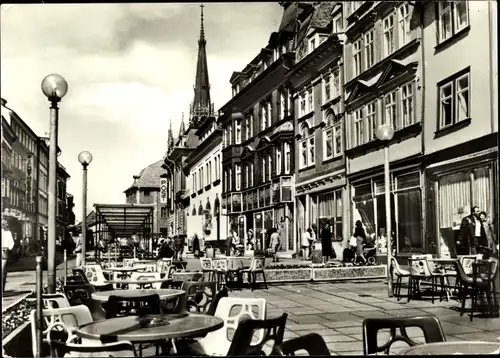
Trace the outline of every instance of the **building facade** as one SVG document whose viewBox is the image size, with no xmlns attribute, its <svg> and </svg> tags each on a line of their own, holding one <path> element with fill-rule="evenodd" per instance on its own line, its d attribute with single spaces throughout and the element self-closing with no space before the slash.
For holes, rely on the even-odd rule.
<svg viewBox="0 0 500 358">
<path fill-rule="evenodd" d="M 351 213 L 349 230 L 353 231 L 353 223 L 358 220 L 362 222 L 368 237 L 376 243 L 379 256 L 387 255 L 386 213 L 384 192 L 390 189 L 391 205 L 393 251 L 396 256 L 403 256 L 422 251 L 425 247 L 424 240 L 425 227 L 423 223 L 424 209 L 422 204 L 425 200 L 423 166 L 423 139 L 422 135 L 424 88 L 421 83 L 423 74 L 422 29 L 419 9 L 410 2 L 345 2 L 343 8 L 346 41 L 344 57 L 346 61 L 344 68 L 345 83 L 346 135 L 347 178 Z M 394 136 L 390 143 L 389 155 L 391 188 L 384 188 L 383 166 L 384 160 L 383 148 L 385 144 L 377 138 L 377 128 L 383 124 L 390 124 L 394 129 Z M 352 59 L 349 64 L 346 59 Z"/>
<path fill-rule="evenodd" d="M 38 208 L 37 216 L 36 231 L 37 237 L 40 241 L 46 239 L 48 224 L 48 181 L 49 159 L 49 151 L 48 140 L 43 138 L 38 138 L 37 159 L 37 181 L 38 195 L 36 199 L 35 207 Z"/>
<path fill-rule="evenodd" d="M 133 177 L 134 181 L 130 187 L 124 191 L 127 204 L 150 204 L 154 207 L 153 216 L 153 233 L 167 234 L 168 220 L 168 210 L 167 203 L 162 201 L 160 187 L 160 177 L 165 174 L 165 169 L 162 168 L 163 160 L 160 160 L 152 164 L 141 170 L 139 174 Z"/>
<path fill-rule="evenodd" d="M 288 75 L 293 92 L 294 114 L 294 131 L 296 143 L 295 171 L 296 237 L 296 247 L 300 248 L 299 240 L 306 229 L 311 228 L 318 241 L 316 248 L 320 248 L 319 233 L 327 224 L 332 234 L 333 244 L 338 256 L 342 253 L 342 241 L 348 234 L 344 219 L 349 200 L 346 189 L 344 143 L 345 134 L 343 92 L 343 25 L 342 2 L 327 2 L 316 6 L 309 4 L 297 17 L 299 28 L 296 40 L 296 60 L 295 65 Z"/>
<path fill-rule="evenodd" d="M 236 233 L 241 241 L 247 241 L 249 231 L 252 230 L 256 249 L 263 249 L 269 246 L 267 232 L 272 228 L 280 228 L 282 251 L 293 252 L 296 248 L 293 226 L 295 220 L 293 204 L 293 179 L 295 160 L 293 120 L 294 110 L 291 98 L 291 90 L 286 74 L 294 63 L 295 15 L 303 11 L 302 6 L 296 3 L 284 5 L 284 14 L 278 31 L 271 34 L 268 44 L 241 72 L 234 72 L 230 80 L 234 96 L 220 109 L 219 122 L 223 129 L 222 162 L 223 183 L 222 194 L 222 213 L 226 215 L 228 221 L 226 235 L 231 231 Z"/>
<path fill-rule="evenodd" d="M 58 244 L 62 246 L 68 235 L 67 230 L 67 226 L 71 224 L 67 220 L 67 191 L 66 193 L 67 182 L 70 178 L 70 176 L 65 168 L 62 164 L 58 163 L 57 170 L 57 198 L 56 221 L 56 236 Z"/>
<path fill-rule="evenodd" d="M 190 153 L 184 163 L 187 185 L 186 198 L 189 198 L 189 203 L 186 203 L 187 210 L 186 217 L 186 233 L 189 238 L 196 234 L 207 245 L 214 247 L 221 247 L 221 241 L 225 239 L 225 235 L 222 235 L 221 228 L 226 228 L 226 217 L 221 214 L 221 204 L 222 186 L 221 182 L 222 158 L 222 133 L 214 116 L 203 117 L 196 133 L 198 139 L 197 150 Z"/>
<path fill-rule="evenodd" d="M 421 84 L 426 87 L 424 112 L 425 124 L 423 129 L 427 199 L 426 231 L 428 237 L 426 251 L 444 256 L 460 253 L 460 245 L 456 245 L 461 219 L 470 213 L 473 205 L 488 213 L 498 236 L 498 184 L 498 87 L 497 2 L 459 1 L 454 2 L 435 2 L 421 5 L 423 32 L 422 42 L 426 65 Z"/>
</svg>

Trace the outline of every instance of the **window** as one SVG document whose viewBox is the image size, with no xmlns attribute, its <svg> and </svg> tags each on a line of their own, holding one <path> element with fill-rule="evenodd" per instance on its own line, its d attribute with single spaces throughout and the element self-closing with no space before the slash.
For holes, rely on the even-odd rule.
<svg viewBox="0 0 500 358">
<path fill-rule="evenodd" d="M 228 128 L 228 145 L 232 145 L 233 143 L 232 128 L 232 124 L 230 124 Z"/>
<path fill-rule="evenodd" d="M 167 208 L 165 207 L 161 207 L 161 212 L 160 214 L 161 218 L 166 218 L 167 216 Z"/>
<path fill-rule="evenodd" d="M 393 91 L 385 96 L 384 103 L 385 105 L 384 124 L 388 124 L 392 125 L 395 131 L 399 129 L 398 124 L 398 120 L 396 108 L 396 91 Z"/>
<path fill-rule="evenodd" d="M 261 166 L 262 172 L 262 182 L 263 184 L 266 180 L 266 161 L 265 157 L 263 157 L 261 158 L 261 162 L 262 168 Z"/>
<path fill-rule="evenodd" d="M 400 6 L 398 10 L 399 14 L 399 47 L 401 48 L 402 47 L 410 41 L 410 20 L 409 7 L 408 3 L 406 3 L 401 6 Z"/>
<path fill-rule="evenodd" d="M 250 163 L 250 176 L 249 180 L 250 186 L 253 186 L 254 184 L 253 177 L 254 179 L 254 163 Z"/>
<path fill-rule="evenodd" d="M 236 121 L 235 126 L 235 144 L 240 144 L 241 142 L 241 123 L 241 119 L 238 118 Z"/>
<path fill-rule="evenodd" d="M 199 183 L 200 189 L 202 189 L 204 184 L 203 172 L 203 168 L 200 168 L 199 171 Z"/>
<path fill-rule="evenodd" d="M 197 174 L 195 173 L 193 173 L 193 191 L 196 192 L 197 190 Z"/>
<path fill-rule="evenodd" d="M 291 153 L 290 144 L 286 142 L 284 144 L 285 168 L 285 174 L 289 174 L 291 169 Z"/>
<path fill-rule="evenodd" d="M 241 190 L 241 166 L 240 164 L 236 164 L 235 167 L 235 180 L 236 178 L 235 190 L 237 191 Z"/>
<path fill-rule="evenodd" d="M 232 168 L 229 168 L 229 179 L 228 177 L 229 181 L 228 185 L 229 187 L 229 191 L 232 191 L 233 187 L 233 181 Z"/>
<path fill-rule="evenodd" d="M 280 175 L 282 170 L 282 152 L 280 147 L 278 146 L 275 151 L 276 155 L 276 175 Z"/>
<path fill-rule="evenodd" d="M 395 15 L 391 14 L 389 16 L 384 19 L 383 24 L 383 43 L 384 57 L 389 55 L 393 53 L 395 49 L 394 42 L 394 16 Z"/>
<path fill-rule="evenodd" d="M 359 110 L 354 111 L 353 115 L 354 131 L 354 147 L 364 144 L 364 135 L 363 124 L 362 109 L 357 109 Z"/>
<path fill-rule="evenodd" d="M 468 1 L 441 1 L 437 3 L 438 9 L 438 42 L 444 41 L 450 38 L 457 33 L 468 26 L 469 24 Z"/>
<path fill-rule="evenodd" d="M 414 102 L 414 96 L 413 92 L 414 84 L 413 82 L 402 86 L 401 91 L 401 112 L 402 124 L 404 128 L 415 123 Z"/>
<path fill-rule="evenodd" d="M 250 139 L 252 137 L 253 131 L 252 132 L 253 126 L 253 115 L 249 114 L 247 117 L 246 130 L 246 140 Z"/>
<path fill-rule="evenodd" d="M 249 167 L 248 163 L 245 167 L 245 184 L 246 188 L 249 188 L 250 184 L 249 175 L 250 171 L 249 173 Z"/>
<path fill-rule="evenodd" d="M 323 134 L 324 143 L 323 144 L 323 160 L 327 160 L 337 156 L 341 155 L 342 151 L 342 138 L 341 125 L 340 121 L 336 121 L 334 113 L 331 111 L 326 112 L 326 120 L 325 118 L 326 125 Z"/>
<path fill-rule="evenodd" d="M 367 105 L 366 121 L 367 123 L 368 136 L 367 140 L 370 141 L 374 139 L 375 139 L 377 126 L 376 115 L 376 103 L 375 101 Z"/>
<path fill-rule="evenodd" d="M 332 97 L 331 96 L 331 77 L 332 76 L 328 75 L 323 78 L 323 103 L 325 103 L 329 101 Z"/>
<path fill-rule="evenodd" d="M 279 119 L 281 120 L 285 118 L 287 114 L 287 94 L 285 89 L 283 89 L 280 91 L 279 98 Z"/>
<path fill-rule="evenodd" d="M 270 123 L 270 105 L 266 100 L 261 106 L 261 129 L 262 131 L 268 128 Z"/>
<path fill-rule="evenodd" d="M 272 171 L 272 158 L 271 154 L 268 154 L 267 157 L 267 163 L 268 167 L 267 172 L 267 180 L 271 181 Z"/>
<path fill-rule="evenodd" d="M 340 76 L 340 71 L 338 67 L 334 69 L 332 73 L 333 81 L 333 97 L 331 98 L 335 98 L 341 95 Z"/>
<path fill-rule="evenodd" d="M 300 95 L 299 99 L 300 98 L 299 112 L 299 116 L 302 116 L 306 114 L 306 93 L 304 92 Z"/>
<path fill-rule="evenodd" d="M 469 105 L 470 101 L 469 84 L 469 72 L 440 86 L 440 99 L 441 105 L 440 114 L 439 129 L 455 124 L 470 117 L 470 110 Z"/>
<path fill-rule="evenodd" d="M 211 184 L 211 179 L 212 167 L 212 163 L 210 162 L 208 163 L 207 164 L 207 169 L 206 167 L 207 173 L 207 185 Z"/>
<path fill-rule="evenodd" d="M 310 53 L 314 51 L 316 47 L 316 36 L 315 36 L 309 40 L 309 50 L 308 52 Z"/>
<path fill-rule="evenodd" d="M 218 156 L 215 156 L 214 160 L 215 174 L 215 180 L 218 180 L 219 178 L 219 160 Z"/>
<path fill-rule="evenodd" d="M 315 161 L 315 149 L 314 132 L 310 133 L 308 128 L 305 124 L 302 126 L 301 135 L 302 137 L 299 143 L 300 147 L 300 169 L 305 168 L 309 166 L 314 165 Z"/>
<path fill-rule="evenodd" d="M 350 15 L 351 14 L 352 14 L 357 10 L 360 8 L 363 3 L 363 1 L 351 1 Z"/>
<path fill-rule="evenodd" d="M 308 113 L 315 111 L 314 110 L 314 96 L 313 89 L 311 86 L 311 88 L 307 90 L 308 104 Z"/>
<path fill-rule="evenodd" d="M 267 106 L 267 124 L 266 128 L 270 127 L 272 124 L 272 99 L 271 98 L 269 99 L 268 100 L 266 104 Z"/>
<path fill-rule="evenodd" d="M 358 40 L 353 43 L 353 76 L 355 77 L 361 74 L 362 70 L 361 59 L 361 38 L 358 39 Z"/>
<path fill-rule="evenodd" d="M 342 17 L 342 13 L 340 13 L 333 18 L 332 32 L 335 33 L 339 33 L 343 31 Z"/>
<path fill-rule="evenodd" d="M 369 69 L 375 62 L 374 38 L 374 29 L 370 29 L 364 36 L 364 40 L 365 60 L 365 69 Z"/>
</svg>

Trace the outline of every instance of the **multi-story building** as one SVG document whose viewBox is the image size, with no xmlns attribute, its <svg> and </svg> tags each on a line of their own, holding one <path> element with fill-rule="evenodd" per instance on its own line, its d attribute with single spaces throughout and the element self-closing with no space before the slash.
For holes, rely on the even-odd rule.
<svg viewBox="0 0 500 358">
<path fill-rule="evenodd" d="M 179 236 L 185 238 L 188 234 L 187 217 L 192 207 L 191 198 L 192 193 L 188 191 L 187 177 L 191 173 L 185 169 L 186 161 L 192 165 L 191 161 L 195 156 L 194 152 L 200 142 L 199 136 L 207 135 L 207 130 L 205 126 L 214 121 L 214 106 L 210 99 L 210 88 L 206 50 L 206 41 L 203 22 L 203 6 L 201 6 L 201 18 L 200 37 L 198 41 L 198 57 L 194 90 L 194 99 L 190 106 L 190 111 L 188 128 L 185 127 L 184 118 L 182 118 L 178 137 L 174 139 L 171 128 L 169 132 L 168 141 L 168 150 L 164 158 L 164 167 L 167 171 L 165 178 L 168 184 L 168 200 L 171 204 L 171 215 L 169 219 L 169 229 L 168 234 L 172 236 Z M 193 160 L 202 159 L 197 157 Z"/>
<path fill-rule="evenodd" d="M 424 250 L 425 228 L 422 224 L 424 215 L 423 202 L 425 194 L 422 190 L 424 179 L 422 163 L 423 153 L 423 138 L 422 134 L 424 86 L 422 86 L 423 71 L 422 32 L 419 9 L 410 2 L 347 2 L 343 3 L 343 11 L 346 40 L 344 58 L 346 130 L 345 153 L 347 160 L 346 172 L 351 203 L 350 230 L 355 220 L 361 220 L 368 236 L 378 243 L 378 255 L 386 255 L 386 215 L 384 195 L 385 190 L 391 191 L 392 235 L 396 256 L 403 256 Z M 394 136 L 390 143 L 390 164 L 391 188 L 384 188 L 383 166 L 384 156 L 383 151 L 384 143 L 377 138 L 377 128 L 383 124 L 390 124 L 394 129 Z"/>
<path fill-rule="evenodd" d="M 2 117 L 7 116 L 11 118 L 5 120 L 10 122 L 10 126 L 17 139 L 12 145 L 10 173 L 12 175 L 8 180 L 8 189 L 6 188 L 10 195 L 7 206 L 3 207 L 2 217 L 6 218 L 10 229 L 18 240 L 34 236 L 34 226 L 36 219 L 34 200 L 37 192 L 33 189 L 36 185 L 35 165 L 37 161 L 36 154 L 38 137 L 16 112 L 6 106 L 6 101 L 2 98 Z"/>
<path fill-rule="evenodd" d="M 281 251 L 294 251 L 296 247 L 293 232 L 294 213 L 292 192 L 294 165 L 293 108 L 290 97 L 290 90 L 286 75 L 294 62 L 294 34 L 296 14 L 302 12 L 307 5 L 282 3 L 285 8 L 279 30 L 271 34 L 268 44 L 242 71 L 233 73 L 230 80 L 234 96 L 220 109 L 219 122 L 223 129 L 222 164 L 223 181 L 222 196 L 222 213 L 228 216 L 227 234 L 231 231 L 236 232 L 240 240 L 247 239 L 248 230 L 253 230 L 257 249 L 265 248 L 268 244 L 265 240 L 267 231 L 272 228 L 281 227 Z"/>
<path fill-rule="evenodd" d="M 296 41 L 296 54 L 295 65 L 287 75 L 293 91 L 293 101 L 295 110 L 294 122 L 296 145 L 295 169 L 296 237 L 300 238 L 302 234 L 307 228 L 311 228 L 319 242 L 320 229 L 328 225 L 332 234 L 337 255 L 342 252 L 342 244 L 344 237 L 348 237 L 349 226 L 344 224 L 344 218 L 347 214 L 349 196 L 346 190 L 344 142 L 343 69 L 344 65 L 342 37 L 343 27 L 342 2 L 326 2 L 315 5 L 311 3 L 304 5 L 304 10 L 296 17 L 299 25 Z M 300 242 L 295 246 L 300 249 Z"/>
<path fill-rule="evenodd" d="M 163 160 L 160 160 L 152 164 L 141 170 L 139 175 L 133 175 L 134 182 L 129 188 L 124 191 L 127 204 L 150 204 L 154 207 L 153 216 L 153 233 L 159 233 L 166 234 L 168 218 L 167 205 L 161 201 L 160 188 L 160 176 L 164 174 L 165 170 L 162 168 Z"/>
<path fill-rule="evenodd" d="M 57 199 L 56 222 L 57 227 L 56 230 L 56 235 L 58 243 L 62 245 L 67 236 L 67 227 L 69 224 L 67 221 L 67 202 L 66 191 L 67 181 L 70 177 L 65 168 L 62 164 L 58 163 L 57 170 L 57 179 L 56 177 L 57 185 Z"/>
<path fill-rule="evenodd" d="M 456 241 L 462 218 L 470 213 L 472 207 L 476 206 L 487 212 L 494 225 L 494 229 L 498 234 L 499 206 L 498 147 L 498 55 L 497 1 L 455 1 L 451 2 L 432 2 L 420 4 L 423 33 L 422 39 L 423 59 L 426 64 L 420 85 L 425 89 L 425 106 L 421 109 L 424 114 L 423 146 L 425 156 L 427 200 L 422 203 L 427 210 L 425 225 L 427 252 L 442 255 L 457 253 Z"/>
<path fill-rule="evenodd" d="M 49 159 L 49 152 L 48 139 L 44 138 L 38 138 L 37 159 L 37 179 L 38 195 L 36 199 L 35 207 L 38 208 L 37 215 L 37 220 L 36 224 L 37 228 L 36 233 L 36 239 L 43 240 L 46 238 L 48 226 L 48 181 Z"/>
</svg>

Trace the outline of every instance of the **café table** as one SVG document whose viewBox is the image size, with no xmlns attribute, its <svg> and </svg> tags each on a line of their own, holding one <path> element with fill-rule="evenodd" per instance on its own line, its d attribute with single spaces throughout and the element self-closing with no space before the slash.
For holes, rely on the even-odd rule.
<svg viewBox="0 0 500 358">
<path fill-rule="evenodd" d="M 137 260 L 135 261 L 134 262 L 134 263 L 139 264 L 153 264 L 157 262 L 156 260 Z"/>
<path fill-rule="evenodd" d="M 440 272 L 444 275 L 445 287 L 445 291 L 448 302 L 452 296 L 451 287 L 448 279 L 451 275 L 456 277 L 455 265 L 458 259 L 454 258 L 433 258 L 428 260 L 433 262 L 436 268 L 440 270 Z M 448 269 L 449 266 L 453 266 L 452 270 Z"/>
<path fill-rule="evenodd" d="M 150 285 L 154 283 L 159 283 L 170 282 L 173 280 L 169 278 L 162 278 L 158 279 L 154 278 L 155 279 L 150 279 L 134 280 L 130 279 L 116 280 L 109 280 L 105 281 L 105 284 L 123 285 L 127 285 L 129 288 L 129 285 L 136 285 L 140 286 L 140 289 L 146 288 L 144 286 Z"/>
<path fill-rule="evenodd" d="M 118 296 L 126 298 L 138 298 L 154 294 L 158 294 L 161 300 L 165 300 L 173 298 L 184 295 L 186 291 L 175 289 L 130 289 L 126 290 L 120 290 L 100 291 L 92 293 L 91 298 L 97 301 L 103 302 L 107 302 L 110 296 Z"/>
<path fill-rule="evenodd" d="M 103 341 L 107 342 L 120 341 L 129 341 L 133 343 L 145 343 L 158 342 L 173 339 L 201 337 L 224 326 L 224 322 L 220 317 L 185 312 L 180 314 L 153 315 L 143 316 L 132 316 L 120 317 L 97 321 L 81 326 L 75 332 L 76 335 L 84 339 Z"/>
<path fill-rule="evenodd" d="M 413 346 L 400 351 L 399 355 L 448 355 L 483 354 L 500 355 L 500 342 L 463 341 L 457 341 L 455 342 L 448 342 L 432 343 Z"/>
</svg>

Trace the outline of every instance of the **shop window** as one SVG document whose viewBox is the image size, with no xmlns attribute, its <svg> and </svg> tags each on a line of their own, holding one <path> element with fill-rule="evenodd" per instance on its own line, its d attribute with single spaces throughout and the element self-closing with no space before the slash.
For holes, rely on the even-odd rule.
<svg viewBox="0 0 500 358">
<path fill-rule="evenodd" d="M 333 192 L 318 195 L 318 226 L 320 230 L 328 225 L 328 228 L 332 234 L 332 239 L 335 241 L 343 241 L 343 231 L 342 208 L 342 190 L 338 190 Z"/>
</svg>

